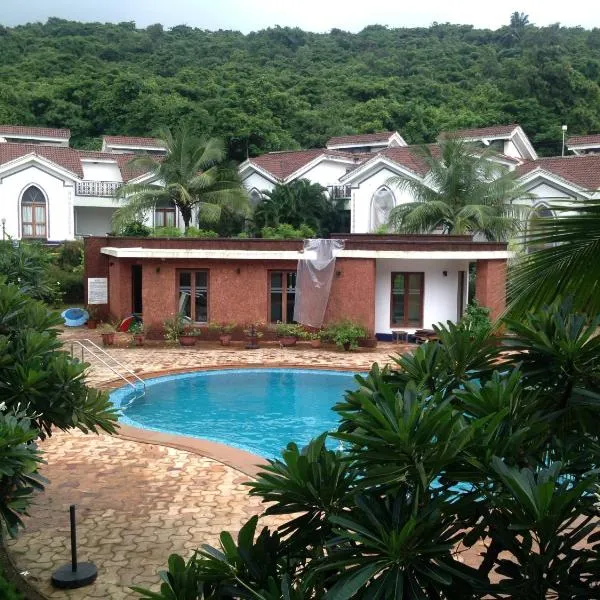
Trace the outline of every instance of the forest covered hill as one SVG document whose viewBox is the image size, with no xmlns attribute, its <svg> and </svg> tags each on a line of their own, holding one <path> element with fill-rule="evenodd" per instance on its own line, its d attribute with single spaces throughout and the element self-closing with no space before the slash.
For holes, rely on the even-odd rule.
<svg viewBox="0 0 600 600">
<path fill-rule="evenodd" d="M 73 146 L 97 148 L 102 134 L 151 135 L 164 125 L 173 126 L 186 117 L 201 131 L 226 137 L 233 158 L 241 159 L 264 151 L 319 146 L 331 135 L 398 129 L 409 143 L 431 142 L 441 130 L 518 121 L 542 154 L 560 153 L 561 125 L 567 123 L 570 134 L 600 132 L 600 29 L 551 27 L 537 28 L 515 14 L 509 25 L 495 31 L 439 23 L 427 28 L 395 29 L 373 25 L 356 34 L 334 29 L 327 35 L 277 27 L 245 35 L 234 31 L 208 31 L 182 26 L 166 30 L 159 24 L 138 30 L 133 23 L 108 24 L 72 22 L 58 19 L 11 28 L 0 26 L 0 123 L 71 128 Z"/>
</svg>

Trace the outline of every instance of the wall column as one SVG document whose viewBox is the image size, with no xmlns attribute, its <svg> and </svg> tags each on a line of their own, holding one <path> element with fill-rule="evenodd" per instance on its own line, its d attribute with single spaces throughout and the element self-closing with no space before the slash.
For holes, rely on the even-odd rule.
<svg viewBox="0 0 600 600">
<path fill-rule="evenodd" d="M 490 309 L 490 318 L 494 321 L 500 317 L 504 313 L 506 306 L 506 291 L 507 263 L 506 259 L 495 259 L 493 260 L 478 260 L 476 263 L 476 279 L 475 284 L 476 288 L 475 297 L 479 304 Z"/>
</svg>

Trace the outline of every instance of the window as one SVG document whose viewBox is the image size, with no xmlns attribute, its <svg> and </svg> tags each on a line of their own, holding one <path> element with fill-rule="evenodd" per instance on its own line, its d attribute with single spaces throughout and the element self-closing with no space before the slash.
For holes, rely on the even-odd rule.
<svg viewBox="0 0 600 600">
<path fill-rule="evenodd" d="M 193 322 L 197 322 L 204 323 L 208 322 L 208 271 L 180 271 L 178 274 L 178 286 L 179 302 L 178 311 Z"/>
<path fill-rule="evenodd" d="M 391 300 L 391 327 L 422 327 L 423 313 L 424 279 L 424 273 L 415 273 L 411 272 L 401 273 L 392 273 Z"/>
<path fill-rule="evenodd" d="M 262 200 L 262 194 L 255 188 L 253 188 L 249 193 L 249 202 L 250 206 L 254 209 Z"/>
<path fill-rule="evenodd" d="M 528 228 L 535 236 L 535 229 L 536 223 L 544 219 L 550 219 L 554 217 L 554 213 L 545 204 L 540 204 L 535 206 L 530 214 Z M 529 239 L 527 245 L 527 252 L 531 252 L 551 247 L 555 244 L 549 243 L 543 244 L 534 242 Z"/>
<path fill-rule="evenodd" d="M 381 187 L 373 195 L 371 203 L 370 230 L 372 231 L 376 231 L 382 227 L 387 225 L 390 213 L 395 205 L 395 197 L 389 188 L 385 187 Z"/>
<path fill-rule="evenodd" d="M 47 234 L 46 231 L 46 200 L 44 195 L 38 187 L 34 186 L 29 186 L 22 195 L 21 203 L 22 231 L 22 237 L 26 237 L 45 238 Z"/>
<path fill-rule="evenodd" d="M 174 206 L 158 206 L 155 208 L 154 219 L 154 223 L 155 227 L 172 227 L 176 226 L 176 214 Z"/>
<path fill-rule="evenodd" d="M 280 322 L 292 323 L 293 319 L 295 299 L 296 275 L 296 271 L 273 271 L 269 273 L 269 319 L 271 323 Z"/>
</svg>

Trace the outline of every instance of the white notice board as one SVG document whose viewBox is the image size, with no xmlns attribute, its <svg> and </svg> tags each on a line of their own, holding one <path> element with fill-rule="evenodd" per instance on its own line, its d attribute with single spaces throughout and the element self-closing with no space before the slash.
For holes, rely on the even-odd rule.
<svg viewBox="0 0 600 600">
<path fill-rule="evenodd" d="M 108 282 L 107 278 L 88 278 L 87 282 L 88 296 L 87 304 L 108 304 Z"/>
</svg>

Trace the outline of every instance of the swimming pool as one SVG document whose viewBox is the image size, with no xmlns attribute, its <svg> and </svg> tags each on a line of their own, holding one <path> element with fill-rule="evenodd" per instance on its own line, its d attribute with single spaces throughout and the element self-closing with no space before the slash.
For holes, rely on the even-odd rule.
<svg viewBox="0 0 600 600">
<path fill-rule="evenodd" d="M 140 428 L 201 438 L 239 448 L 267 458 L 278 456 L 290 440 L 302 446 L 324 431 L 337 428 L 338 415 L 331 408 L 342 398 L 346 390 L 358 388 L 352 372 L 297 369 L 237 369 L 232 370 L 207 371 L 167 376 L 146 380 L 146 397 L 132 401 L 131 388 L 122 388 L 111 393 L 111 400 L 121 411 L 120 422 Z"/>
</svg>

